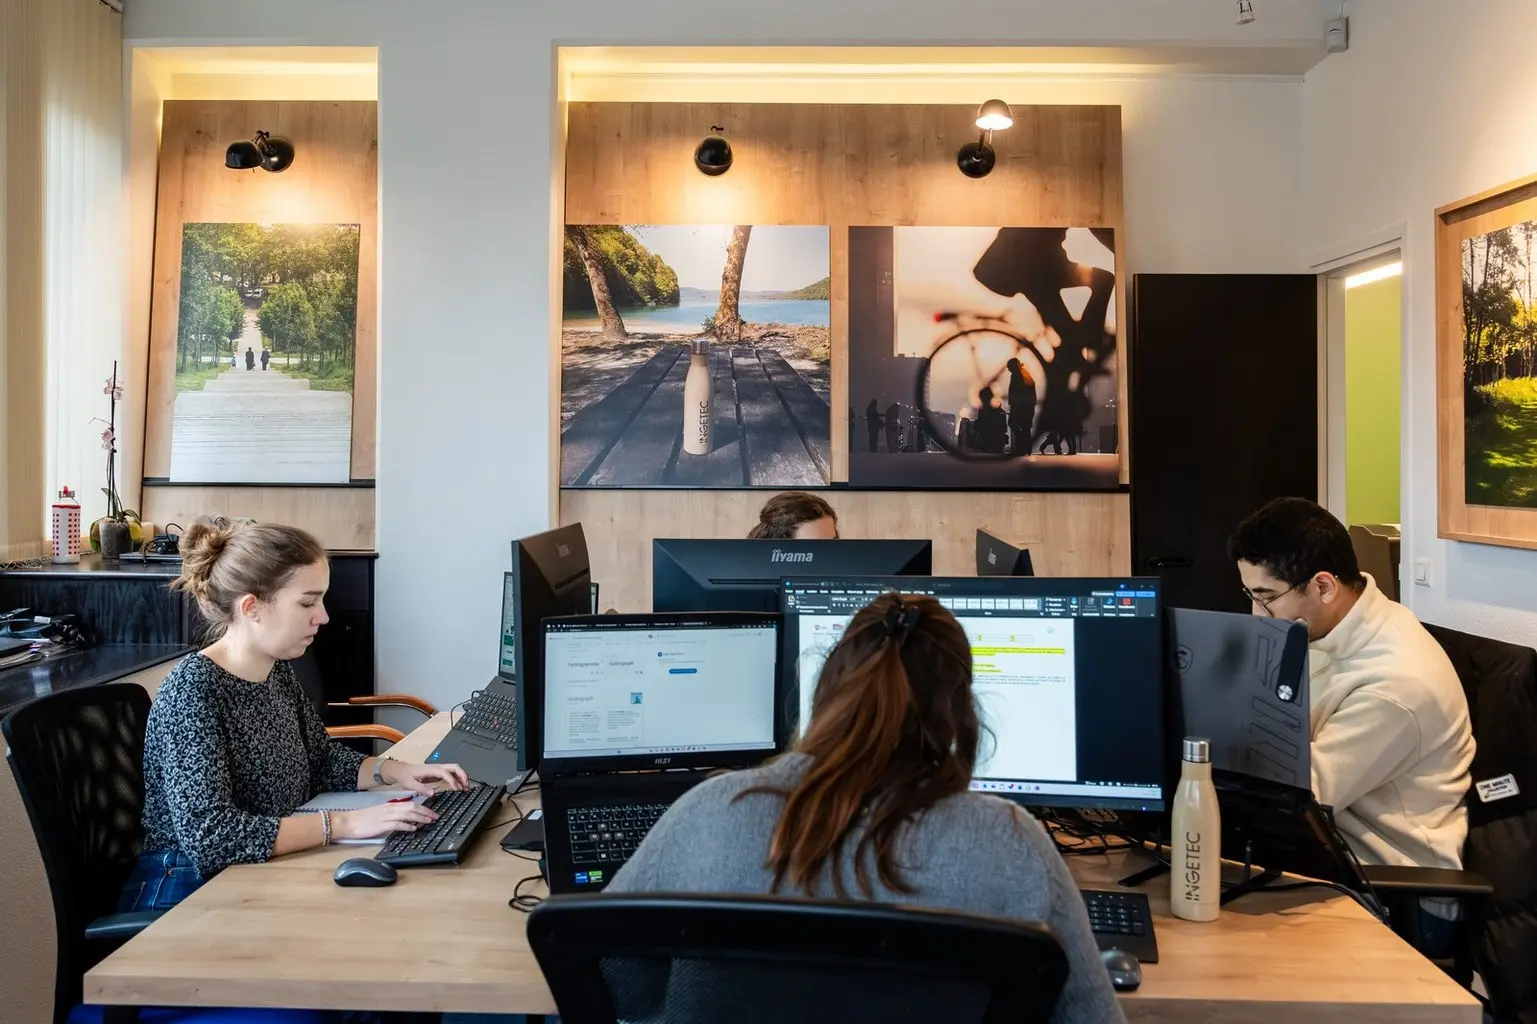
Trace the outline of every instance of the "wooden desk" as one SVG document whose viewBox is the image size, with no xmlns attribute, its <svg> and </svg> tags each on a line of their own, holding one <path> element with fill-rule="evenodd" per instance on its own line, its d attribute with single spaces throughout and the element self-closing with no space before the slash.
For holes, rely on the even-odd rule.
<svg viewBox="0 0 1537 1024">
<path fill-rule="evenodd" d="M 525 916 L 507 905 L 515 884 L 538 870 L 534 862 L 502 852 L 497 843 L 506 828 L 487 829 L 459 868 L 404 869 L 396 887 L 340 889 L 330 879 L 336 863 L 371 849 L 340 847 L 306 851 L 268 864 L 230 867 L 85 977 L 85 999 L 93 1004 L 255 1006 L 547 1014 L 555 1009 L 525 936 Z M 1167 915 L 1166 882 L 1151 884 L 1161 960 L 1144 968 L 1144 984 L 1122 1002 L 1133 1021 L 1480 1022 L 1477 1002 L 1351 901 L 1323 890 L 1245 896 L 1211 924 L 1190 924 Z M 1106 886 L 1135 867 L 1118 855 L 1068 859 L 1083 884 Z M 402 759 L 421 760 L 448 727 L 441 714 L 412 733 L 391 752 Z M 538 802 L 532 790 L 517 801 L 524 811 Z M 515 816 L 509 806 L 496 822 Z"/>
</svg>

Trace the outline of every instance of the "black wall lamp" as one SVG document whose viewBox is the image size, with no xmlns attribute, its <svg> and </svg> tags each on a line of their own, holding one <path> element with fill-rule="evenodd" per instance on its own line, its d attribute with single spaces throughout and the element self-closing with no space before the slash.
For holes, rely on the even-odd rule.
<svg viewBox="0 0 1537 1024">
<path fill-rule="evenodd" d="M 996 162 L 996 155 L 991 144 L 993 132 L 1010 128 L 1013 123 L 1012 113 L 1007 103 L 998 99 L 990 99 L 979 107 L 975 123 L 981 131 L 978 142 L 965 144 L 957 153 L 957 164 L 962 173 L 972 178 L 983 178 L 992 170 Z"/>
<path fill-rule="evenodd" d="M 226 151 L 225 163 L 227 168 L 245 170 L 261 168 L 274 173 L 284 171 L 292 165 L 295 157 L 294 143 L 285 138 L 271 135 L 265 131 L 257 131 L 252 140 L 241 140 L 230 144 Z"/>
<path fill-rule="evenodd" d="M 717 133 L 724 131 L 724 127 L 711 125 L 712 134 L 703 140 L 696 148 L 694 156 L 696 167 L 703 174 L 714 177 L 724 174 L 732 166 L 733 156 L 729 143 Z"/>
</svg>

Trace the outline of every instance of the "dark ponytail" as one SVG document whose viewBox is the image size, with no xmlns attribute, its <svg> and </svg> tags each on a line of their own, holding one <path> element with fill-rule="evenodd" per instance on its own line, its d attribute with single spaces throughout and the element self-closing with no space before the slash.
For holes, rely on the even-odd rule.
<svg viewBox="0 0 1537 1024">
<path fill-rule="evenodd" d="M 814 758 L 805 776 L 790 790 L 776 790 L 786 801 L 772 837 L 768 858 L 776 893 L 786 882 L 809 895 L 823 870 L 831 867 L 833 888 L 840 898 L 847 895 L 838 865 L 850 834 L 864 828 L 854 859 L 856 887 L 868 899 L 874 894 L 867 864 L 872 851 L 880 883 L 894 892 L 912 892 L 897 868 L 896 845 L 901 829 L 941 799 L 967 790 L 974 767 L 981 728 L 972 694 L 970 647 L 963 630 L 948 611 L 930 597 L 888 594 L 858 613 L 823 665 L 814 699 L 812 725 L 795 749 Z"/>
</svg>

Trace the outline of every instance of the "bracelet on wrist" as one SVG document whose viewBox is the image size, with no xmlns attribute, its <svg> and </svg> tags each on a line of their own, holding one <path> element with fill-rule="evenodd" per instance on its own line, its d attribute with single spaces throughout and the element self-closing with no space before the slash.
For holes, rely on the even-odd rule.
<svg viewBox="0 0 1537 1024">
<path fill-rule="evenodd" d="M 388 784 L 383 774 L 383 765 L 392 758 L 381 756 L 376 759 L 373 771 L 374 780 L 376 785 L 383 786 Z"/>
<path fill-rule="evenodd" d="M 319 811 L 322 827 L 322 846 L 329 846 L 332 840 L 331 811 L 323 809 Z"/>
</svg>

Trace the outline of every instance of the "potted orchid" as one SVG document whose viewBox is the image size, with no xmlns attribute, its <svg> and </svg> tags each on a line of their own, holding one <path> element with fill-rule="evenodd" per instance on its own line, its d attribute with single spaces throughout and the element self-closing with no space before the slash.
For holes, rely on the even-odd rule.
<svg viewBox="0 0 1537 1024">
<path fill-rule="evenodd" d="M 104 561 L 115 561 L 125 552 L 143 542 L 139 513 L 123 506 L 116 487 L 115 464 L 116 451 L 115 416 L 116 405 L 123 395 L 122 387 L 117 375 L 117 362 L 114 360 L 112 376 L 107 381 L 102 394 L 109 396 L 109 417 L 108 421 L 92 420 L 98 423 L 105 422 L 107 429 L 101 434 L 102 446 L 107 452 L 107 485 L 102 489 L 107 498 L 108 508 L 107 515 L 92 524 L 90 539 L 92 548 L 100 552 Z"/>
</svg>

